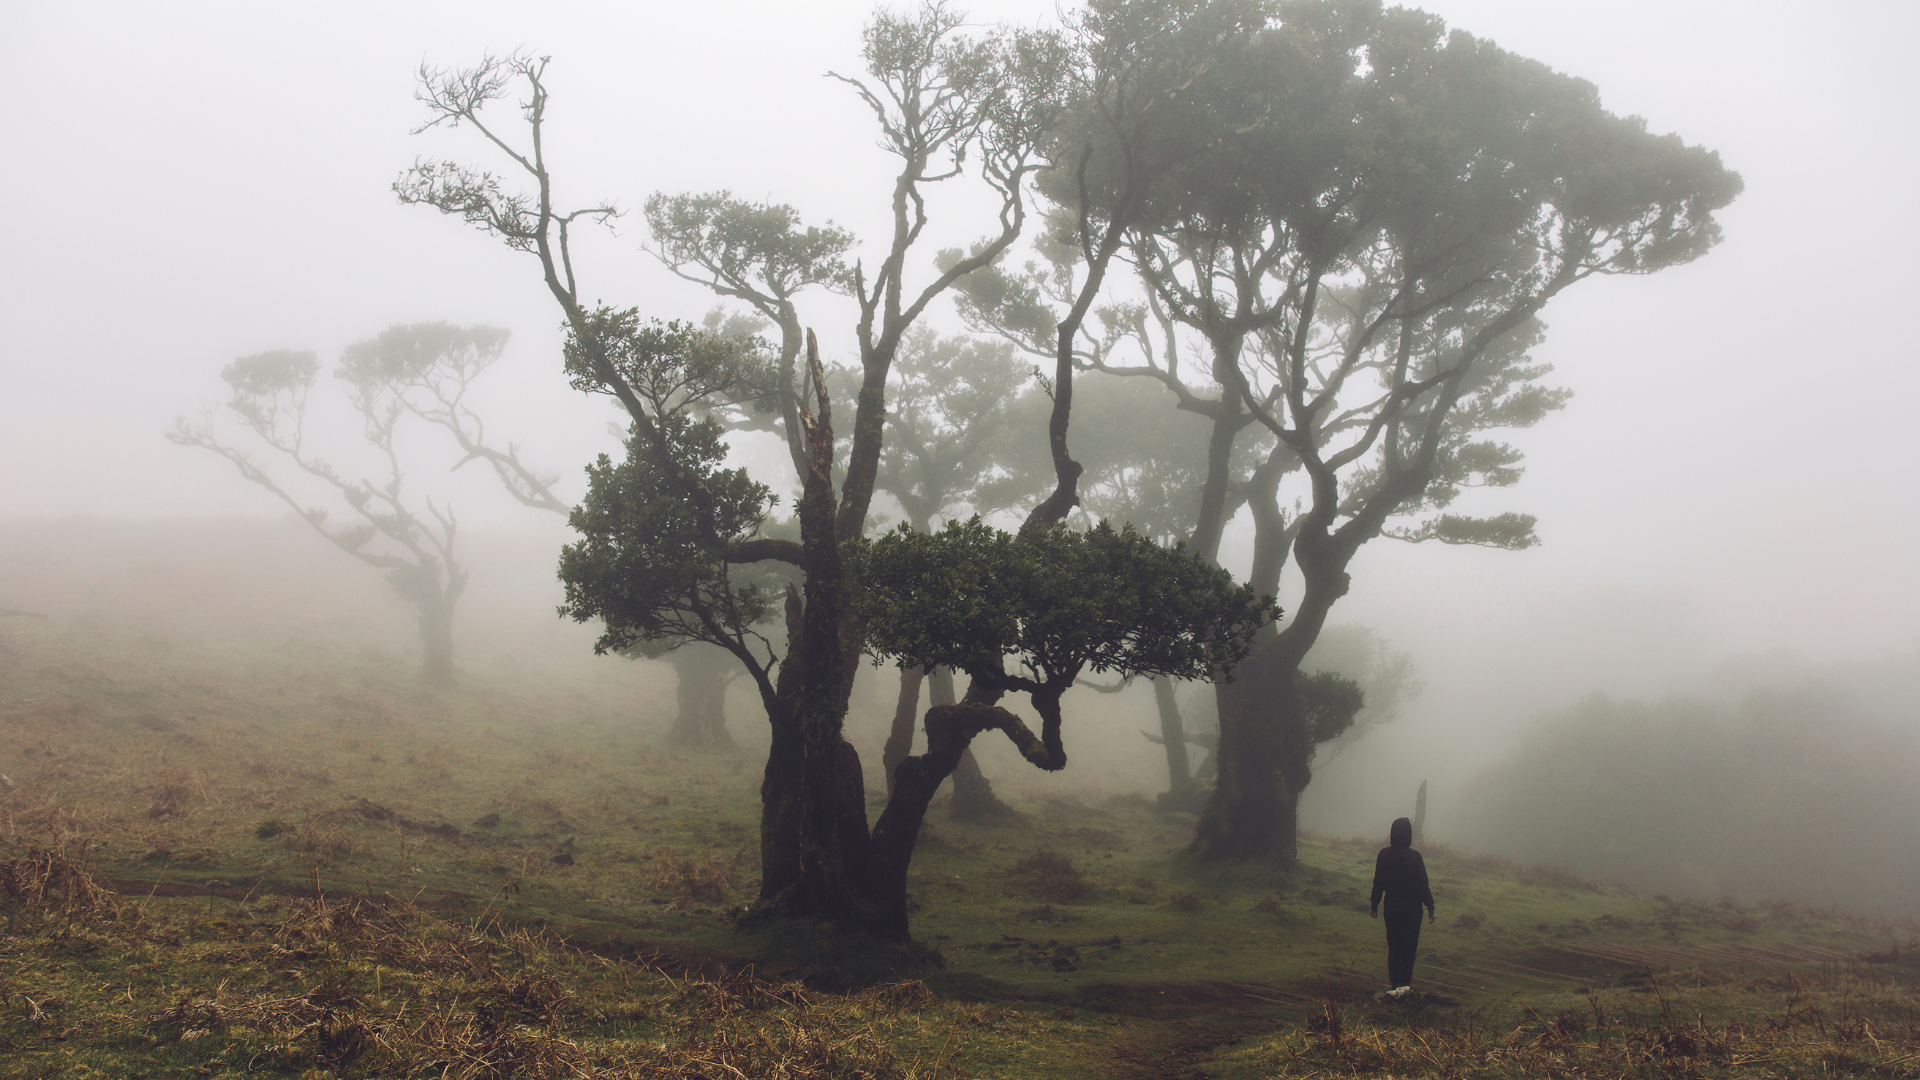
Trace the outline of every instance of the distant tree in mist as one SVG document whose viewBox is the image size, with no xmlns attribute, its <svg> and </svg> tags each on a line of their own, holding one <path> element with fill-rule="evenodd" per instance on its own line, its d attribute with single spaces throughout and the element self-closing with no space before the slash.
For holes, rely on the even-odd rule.
<svg viewBox="0 0 1920 1080">
<path fill-rule="evenodd" d="M 413 416 L 446 432 L 462 455 L 452 467 L 457 470 L 477 461 L 487 463 L 507 493 L 524 506 L 566 518 L 573 509 L 554 489 L 560 473 L 533 467 L 522 461 L 518 444 L 490 439 L 486 421 L 473 405 L 472 392 L 477 379 L 500 358 L 509 335 L 507 330 L 433 323 L 396 326 L 345 351 L 341 370 L 352 380 L 374 384 Z M 670 744 L 688 749 L 727 750 L 735 745 L 725 727 L 724 703 L 727 686 L 738 671 L 723 651 L 691 647 L 666 651 L 661 657 L 677 677 L 677 711 L 667 737 Z M 754 328 L 723 325 L 720 319 L 709 319 L 711 331 L 750 338 Z"/>
<path fill-rule="evenodd" d="M 1395 651 L 1370 628 L 1356 624 L 1327 625 L 1301 666 L 1303 678 L 1312 679 L 1323 704 L 1319 721 L 1302 726 L 1307 737 L 1290 747 L 1291 753 L 1304 757 L 1300 767 L 1321 767 L 1363 737 L 1396 719 L 1400 708 L 1425 692 L 1410 655 Z M 1206 708 L 1202 717 L 1185 718 L 1169 687 L 1164 693 L 1156 682 L 1162 721 L 1161 731 L 1142 733 L 1159 745 L 1184 733 L 1183 743 L 1200 746 L 1209 754 L 1199 765 L 1190 767 L 1184 745 L 1178 754 L 1168 752 L 1170 789 L 1160 797 L 1160 805 L 1170 809 L 1201 810 L 1218 774 L 1219 732 L 1217 714 Z M 1360 703 L 1350 711 L 1343 711 L 1356 689 Z"/>
<path fill-rule="evenodd" d="M 309 400 L 321 365 L 313 352 L 278 350 L 239 358 L 220 372 L 232 391 L 226 406 L 269 454 L 334 491 L 334 507 L 315 505 L 292 493 L 254 451 L 230 441 L 217 432 L 211 415 L 198 425 L 181 418 L 168 436 L 173 443 L 210 450 L 229 460 L 245 478 L 270 491 L 343 552 L 384 572 L 395 591 L 418 611 L 426 681 L 441 686 L 453 681 L 452 617 L 468 576 L 454 555 L 458 523 L 450 510 L 410 491 L 395 429 L 408 410 L 386 381 L 370 375 L 366 362 L 344 363 L 335 374 L 348 385 L 347 397 L 380 464 L 377 475 L 357 477 L 329 462 L 312 448 L 309 429 Z M 344 508 L 349 520 L 335 525 L 335 514 Z"/>
<path fill-rule="evenodd" d="M 564 516 L 570 508 L 552 489 L 560 474 L 530 467 L 520 459 L 518 445 L 490 440 L 486 423 L 471 403 L 475 383 L 500 359 L 510 335 L 508 330 L 476 326 L 460 327 L 442 322 L 393 326 L 373 338 L 351 346 L 342 354 L 340 377 L 402 407 L 413 416 L 448 433 L 463 455 L 452 467 L 457 470 L 474 461 L 485 461 L 510 496 L 527 506 Z"/>
<path fill-rule="evenodd" d="M 281 350 L 238 359 L 221 372 L 232 390 L 227 407 L 253 435 L 254 448 L 224 438 L 210 417 L 196 425 L 182 418 L 168 436 L 174 443 L 211 449 L 234 464 L 243 476 L 272 492 L 337 547 L 370 566 L 385 570 L 394 589 L 418 610 L 426 680 L 440 686 L 453 680 L 452 618 L 469 576 L 454 557 L 457 523 L 450 509 L 409 486 L 423 474 L 484 460 L 510 495 L 526 506 L 563 514 L 569 509 L 552 488 L 558 477 L 523 463 L 516 445 L 495 440 L 472 401 L 476 383 L 501 359 L 510 335 L 506 329 L 438 323 L 399 324 L 346 348 L 334 373 L 373 453 L 376 476 L 361 476 L 319 453 L 311 444 L 309 401 L 320 369 L 316 354 Z M 335 506 L 315 505 L 294 493 L 257 454 L 260 448 L 335 492 Z M 457 452 L 434 458 L 398 433 L 407 419 L 449 435 Z M 343 523 L 334 516 L 343 509 L 352 516 Z"/>
<path fill-rule="evenodd" d="M 1704 898 L 1775 899 L 1834 905 L 1891 919 L 1920 916 L 1920 734 L 1910 707 L 1906 716 L 1877 716 L 1861 711 L 1849 683 L 1822 680 L 1794 690 L 1755 691 L 1731 707 L 1681 699 L 1653 705 L 1593 696 L 1521 733 L 1508 757 L 1477 776 L 1444 815 L 1448 841 L 1523 860 L 1564 865 L 1584 875 L 1619 881 L 1643 890 Z"/>
<path fill-rule="evenodd" d="M 1394 650 L 1372 629 L 1355 623 L 1326 626 L 1300 665 L 1303 672 L 1334 674 L 1354 683 L 1362 692 L 1363 702 L 1344 727 L 1330 738 L 1317 740 L 1308 749 L 1311 764 L 1324 765 L 1365 736 L 1396 719 L 1402 706 L 1418 699 L 1426 690 L 1411 656 Z"/>
<path fill-rule="evenodd" d="M 1212 560 L 1236 502 L 1255 527 L 1250 584 L 1270 594 L 1290 560 L 1304 582 L 1300 605 L 1218 692 L 1221 779 L 1199 823 L 1194 852 L 1203 858 L 1294 858 L 1298 800 L 1310 780 L 1313 740 L 1346 730 L 1325 720 L 1331 700 L 1301 679 L 1302 663 L 1351 580 L 1348 569 L 1361 546 L 1378 537 L 1522 549 L 1536 542 L 1531 516 L 1512 512 L 1467 517 L 1453 506 L 1465 489 L 1517 483 L 1521 453 L 1489 433 L 1531 425 L 1561 406 L 1566 393 L 1540 385 L 1548 370 L 1526 354 L 1544 333 L 1537 315 L 1559 293 L 1593 277 L 1654 272 L 1702 256 L 1720 237 L 1713 214 L 1737 196 L 1741 181 L 1710 152 L 1601 109 L 1595 88 L 1445 26 L 1434 16 L 1362 0 L 1297 0 L 1262 10 L 1253 29 L 1212 42 L 1207 65 L 1163 105 L 1158 124 L 1116 147 L 1110 124 L 1088 127 L 1089 167 L 1049 174 L 1041 188 L 1082 238 L 1106 225 L 1119 229 L 1135 283 L 1085 321 L 1060 284 L 1105 268 L 1087 242 L 1038 244 L 1039 260 L 1020 269 L 999 264 L 965 282 L 968 320 L 1078 368 L 1160 383 L 1173 406 L 1207 420 L 1206 471 L 1189 533 L 1192 549 Z M 1174 160 L 1173 179 L 1142 189 L 1137 173 L 1112 162 Z M 1235 448 L 1257 434 L 1265 451 L 1243 480 Z"/>
</svg>

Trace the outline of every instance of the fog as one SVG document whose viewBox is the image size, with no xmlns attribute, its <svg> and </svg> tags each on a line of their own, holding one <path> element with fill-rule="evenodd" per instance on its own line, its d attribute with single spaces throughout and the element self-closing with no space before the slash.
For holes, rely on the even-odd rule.
<svg viewBox="0 0 1920 1080">
<path fill-rule="evenodd" d="M 870 241 L 883 231 L 889 173 L 862 107 L 826 70 L 856 71 L 864 3 L 580 6 L 538 13 L 526 5 L 15 4 L 0 12 L 2 196 L 13 211 L 0 300 L 0 606 L 191 636 L 270 636 L 407 655 L 419 646 L 411 611 L 368 568 L 352 563 L 214 455 L 168 444 L 164 431 L 224 397 L 218 370 L 236 357 L 278 348 L 314 350 L 329 370 L 343 347 L 395 323 L 440 320 L 505 327 L 515 336 L 475 406 L 573 499 L 591 455 L 616 449 L 606 403 L 571 392 L 560 370 L 558 317 L 528 260 L 430 210 L 398 206 L 389 185 L 418 156 L 478 159 L 464 132 L 409 133 L 425 116 L 413 98 L 414 70 L 522 47 L 553 58 L 550 149 L 570 200 L 612 199 L 635 211 L 649 193 L 715 190 L 795 205 L 810 223 L 832 220 Z M 1459 27 L 1597 84 L 1608 107 L 1718 151 L 1747 189 L 1721 216 L 1726 240 L 1698 262 L 1648 277 L 1590 282 L 1547 307 L 1548 339 L 1534 354 L 1574 396 L 1568 409 L 1510 438 L 1527 456 L 1519 487 L 1469 495 L 1475 511 L 1537 514 L 1542 545 L 1522 553 L 1377 541 L 1362 550 L 1334 621 L 1367 626 L 1416 664 L 1425 694 L 1321 769 L 1301 808 L 1304 827 L 1325 833 L 1381 835 L 1424 779 L 1433 787 L 1432 836 L 1529 858 L 1576 859 L 1579 852 L 1503 835 L 1472 800 L 1581 700 L 1700 703 L 1735 717 L 1749 690 L 1829 687 L 1910 757 L 1920 719 L 1910 676 L 1920 640 L 1920 482 L 1906 430 L 1920 370 L 1900 313 L 1920 282 L 1909 255 L 1920 241 L 1912 181 L 1920 162 L 1904 49 L 1920 27 L 1912 5 L 1861 2 L 1811 10 L 1783 4 L 1443 0 L 1424 5 Z M 659 665 L 591 656 L 592 630 L 553 617 L 561 523 L 515 505 L 475 466 L 435 481 L 458 514 L 473 582 L 455 630 L 463 670 L 533 663 L 569 677 L 636 679 L 670 709 L 670 675 Z M 1158 790 L 1166 781 L 1147 695 L 1068 699 L 1086 731 L 1064 776 L 1039 776 L 1000 744 L 982 749 L 983 766 L 1003 791 Z M 589 298 L 695 320 L 714 304 L 645 254 L 646 224 L 635 213 L 582 243 Z M 893 692 L 869 671 L 849 722 L 863 754 L 875 758 Z M 823 299 L 803 313 L 832 359 L 851 357 L 851 306 Z M 978 208 L 957 197 L 932 209 L 944 244 L 980 233 Z M 975 21 L 1053 22 L 1050 5 L 1000 0 L 967 5 Z M 753 701 L 736 687 L 729 724 L 748 749 L 763 736 Z M 1758 897 L 1771 886 L 1702 877 L 1693 891 Z M 1251 529 L 1229 532 L 1224 560 L 1244 572 Z M 345 445 L 358 437 L 348 418 L 316 416 Z M 776 456 L 746 449 L 740 459 L 777 467 Z M 1835 753 L 1833 784 L 1856 759 Z"/>
</svg>

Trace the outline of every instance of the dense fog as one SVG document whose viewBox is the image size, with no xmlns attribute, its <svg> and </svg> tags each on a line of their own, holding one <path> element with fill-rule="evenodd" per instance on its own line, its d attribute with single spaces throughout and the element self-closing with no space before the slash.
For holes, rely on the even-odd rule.
<svg viewBox="0 0 1920 1080">
<path fill-rule="evenodd" d="M 1873 662 L 1816 670 L 1788 663 L 1761 680 L 1741 671 L 1724 680 L 1724 696 L 1677 698 L 1650 704 L 1595 695 L 1529 726 L 1503 758 L 1478 774 L 1448 817 L 1448 836 L 1459 843 L 1659 893 L 1742 902 L 1771 899 L 1837 906 L 1891 920 L 1919 914 L 1920 843 L 1911 824 L 1920 812 L 1920 737 L 1912 721 L 1917 659 L 1910 651 Z"/>
<path fill-rule="evenodd" d="M 1696 262 L 1653 276 L 1618 275 L 1551 304 L 1532 357 L 1571 398 L 1537 426 L 1501 435 L 1524 455 L 1525 479 L 1497 491 L 1463 483 L 1460 508 L 1537 516 L 1540 545 L 1514 551 L 1379 539 L 1358 557 L 1325 641 L 1304 667 L 1351 676 L 1375 696 L 1354 733 L 1319 750 L 1299 820 L 1314 833 L 1377 836 L 1430 784 L 1427 836 L 1457 849 L 1552 865 L 1659 894 L 1831 904 L 1892 920 L 1920 915 L 1920 557 L 1920 480 L 1904 430 L 1920 374 L 1898 312 L 1915 287 L 1914 137 L 1894 48 L 1920 29 L 1907 6 L 1847 4 L 1810 27 L 1804 10 L 1725 3 L 1531 4 L 1462 1 L 1427 5 L 1457 25 L 1596 84 L 1609 108 L 1717 151 L 1747 186 L 1723 214 L 1724 242 Z M 526 260 L 451 220 L 396 203 L 390 186 L 415 159 L 473 149 L 444 127 L 415 137 L 414 70 L 522 46 L 553 57 L 556 150 L 580 199 L 613 198 L 633 213 L 580 242 L 607 302 L 698 325 L 716 298 L 659 266 L 639 208 L 651 193 L 729 189 L 853 231 L 864 267 L 880 262 L 889 180 L 858 100 L 823 72 L 856 69 L 864 3 L 664 11 L 653 5 L 532 17 L 509 6 L 336 7 L 299 15 L 238 5 L 17 7 L 5 16 L 4 198 L 22 217 L 0 280 L 0 609 L 151 635 L 385 657 L 411 670 L 421 646 L 414 610 L 384 581 L 214 454 L 166 440 L 200 422 L 241 446 L 221 370 L 240 358 L 309 352 L 315 369 L 306 445 L 350 473 L 386 468 L 333 374 L 350 346 L 395 325 L 447 321 L 511 332 L 467 402 L 571 506 L 595 454 L 619 454 L 623 418 L 567 385 L 557 317 Z M 471 578 L 453 621 L 454 667 L 476 683 L 529 671 L 658 703 L 633 723 L 667 734 L 676 678 L 666 660 L 592 655 L 597 629 L 557 617 L 562 517 L 515 505 L 482 464 L 419 423 L 395 437 L 414 491 L 458 518 L 459 560 Z M 1109 515 L 1165 541 L 1190 539 L 1155 513 L 1197 491 L 1207 431 L 1146 382 L 1089 374 L 1075 429 L 1093 491 L 1076 527 Z M 1144 680 L 1114 695 L 1078 688 L 1066 697 L 1068 770 L 1038 773 L 1005 740 L 979 743 L 980 767 L 1009 800 L 1168 789 L 1155 697 Z M 963 323 L 946 298 L 927 317 L 939 334 L 910 345 L 923 384 L 953 391 L 956 359 L 1005 369 L 1011 390 L 992 405 L 996 481 L 935 502 L 934 522 L 982 511 L 1011 525 L 1052 486 L 1043 425 L 1050 397 L 1010 348 L 955 342 Z M 894 668 L 863 666 L 846 732 L 865 759 L 877 762 L 899 688 Z M 797 487 L 784 446 L 748 416 L 725 458 L 764 479 L 789 513 Z M 839 373 L 858 362 L 846 296 L 821 294 L 804 316 Z M 939 246 L 973 244 L 994 210 L 972 193 L 934 202 Z M 727 726 L 747 761 L 765 752 L 766 721 L 746 680 L 728 689 Z M 280 472 L 301 508 L 322 505 L 328 486 L 254 443 L 254 461 Z M 1253 558 L 1250 514 L 1227 525 L 1219 562 L 1242 576 Z M 1005 0 L 974 5 L 975 22 L 1041 23 L 1053 9 Z M 1206 736 L 1211 694 L 1190 684 L 1176 694 L 1190 731 Z M 922 516 L 905 498 L 882 493 L 868 532 Z M 988 412 L 972 404 L 929 425 L 963 432 Z M 1277 599 L 1293 609 L 1301 586 L 1290 571 Z"/>
<path fill-rule="evenodd" d="M 1384 834 L 1387 819 L 1413 812 L 1416 786 L 1431 783 L 1428 835 L 1453 849 L 1554 866 L 1649 893 L 1748 903 L 1789 899 L 1894 920 L 1913 917 L 1920 848 L 1913 829 L 1920 789 L 1920 664 L 1911 648 L 1860 661 L 1817 663 L 1790 652 L 1728 656 L 1655 681 L 1595 680 L 1587 685 L 1644 689 L 1626 698 L 1556 681 L 1567 696 L 1553 708 L 1492 713 L 1481 731 L 1451 724 L 1434 699 L 1466 693 L 1447 672 L 1426 670 L 1404 653 L 1399 702 L 1378 725 L 1321 750 L 1302 811 L 1306 828 L 1336 836 Z M 409 610 L 376 575 L 342 557 L 297 519 L 126 522 L 77 517 L 0 526 L 0 597 L 82 633 L 136 634 L 155 648 L 191 643 L 270 649 L 297 666 L 375 661 L 391 680 L 411 680 L 420 647 Z M 548 568 L 558 529 L 487 532 L 468 539 L 475 582 L 458 624 L 457 645 L 466 679 L 482 687 L 535 676 L 595 693 L 635 695 L 634 727 L 665 739 L 674 708 L 673 672 L 665 662 L 591 656 L 592 630 L 552 617 L 558 591 Z M 982 765 L 1001 792 L 1021 804 L 1058 796 L 1156 795 L 1168 785 L 1152 698 L 1143 684 L 1117 696 L 1078 690 L 1067 699 L 1069 771 L 1038 775 L 1003 743 L 980 743 Z M 895 695 L 891 668 L 865 667 L 848 720 L 849 736 L 865 757 L 877 760 Z M 1336 627 L 1309 665 L 1365 678 L 1397 644 L 1368 627 Z M 765 721 L 742 679 L 728 693 L 728 730 L 748 761 L 766 751 Z M 1212 706 L 1204 686 L 1188 685 L 1178 693 L 1190 727 L 1205 731 Z M 1496 680 L 1505 669 L 1495 658 L 1474 676 Z"/>
</svg>

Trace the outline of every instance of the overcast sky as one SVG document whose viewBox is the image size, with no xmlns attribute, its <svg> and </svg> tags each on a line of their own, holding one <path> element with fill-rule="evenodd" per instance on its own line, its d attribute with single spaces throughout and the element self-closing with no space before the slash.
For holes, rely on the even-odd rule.
<svg viewBox="0 0 1920 1080">
<path fill-rule="evenodd" d="M 570 201 L 612 198 L 635 211 L 649 192 L 729 188 L 878 236 L 889 175 L 861 107 L 825 70 L 855 71 L 864 3 L 378 4 L 0 3 L 0 194 L 10 218 L 0 282 L 0 518 L 270 516 L 284 512 L 210 455 L 171 446 L 161 436 L 174 419 L 222 396 L 217 370 L 236 356 L 278 347 L 317 349 L 324 358 L 396 321 L 449 320 L 511 327 L 515 342 L 490 391 L 502 425 L 537 459 L 568 473 L 607 444 L 608 409 L 568 391 L 557 370 L 558 315 L 529 261 L 449 219 L 396 204 L 388 185 L 418 155 L 480 158 L 463 133 L 415 135 L 414 69 L 522 47 L 553 57 L 550 153 Z M 1788 648 L 1822 659 L 1912 647 L 1920 627 L 1920 483 L 1909 419 L 1920 382 L 1908 313 L 1916 287 L 1916 142 L 1909 48 L 1920 26 L 1912 3 L 1793 4 L 1680 0 L 1447 0 L 1427 5 L 1455 25 L 1599 85 L 1607 107 L 1716 150 L 1746 179 L 1746 192 L 1722 217 L 1727 241 L 1698 263 L 1643 279 L 1589 282 L 1548 307 L 1549 342 L 1536 352 L 1576 394 L 1569 409 L 1514 440 L 1528 452 L 1528 475 L 1498 506 L 1538 514 L 1543 547 L 1521 554 L 1374 544 L 1355 565 L 1355 591 L 1335 617 L 1380 625 L 1430 673 L 1501 648 L 1540 658 L 1518 682 L 1561 670 L 1626 672 L 1624 689 L 1731 652 Z M 711 303 L 644 256 L 637 213 L 586 251 L 587 295 L 665 316 L 698 317 Z M 976 21 L 1051 22 L 1052 6 L 1001 0 L 969 7 Z M 820 330 L 830 350 L 849 352 L 846 309 L 822 308 Z M 508 521 L 517 511 L 495 495 L 468 510 Z M 961 221 L 955 242 L 985 230 Z"/>
</svg>

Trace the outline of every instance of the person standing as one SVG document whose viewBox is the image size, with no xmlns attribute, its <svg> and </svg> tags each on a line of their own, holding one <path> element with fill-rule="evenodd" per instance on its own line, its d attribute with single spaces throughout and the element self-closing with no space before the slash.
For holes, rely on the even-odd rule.
<svg viewBox="0 0 1920 1080">
<path fill-rule="evenodd" d="M 1412 848 L 1412 822 L 1403 816 L 1393 821 L 1390 827 L 1390 846 L 1381 850 L 1377 857 L 1370 902 L 1370 917 L 1379 919 L 1384 895 L 1390 986 L 1394 995 L 1409 994 L 1421 927 L 1420 913 L 1424 905 L 1429 925 L 1436 920 L 1435 906 L 1422 856 Z"/>
</svg>

